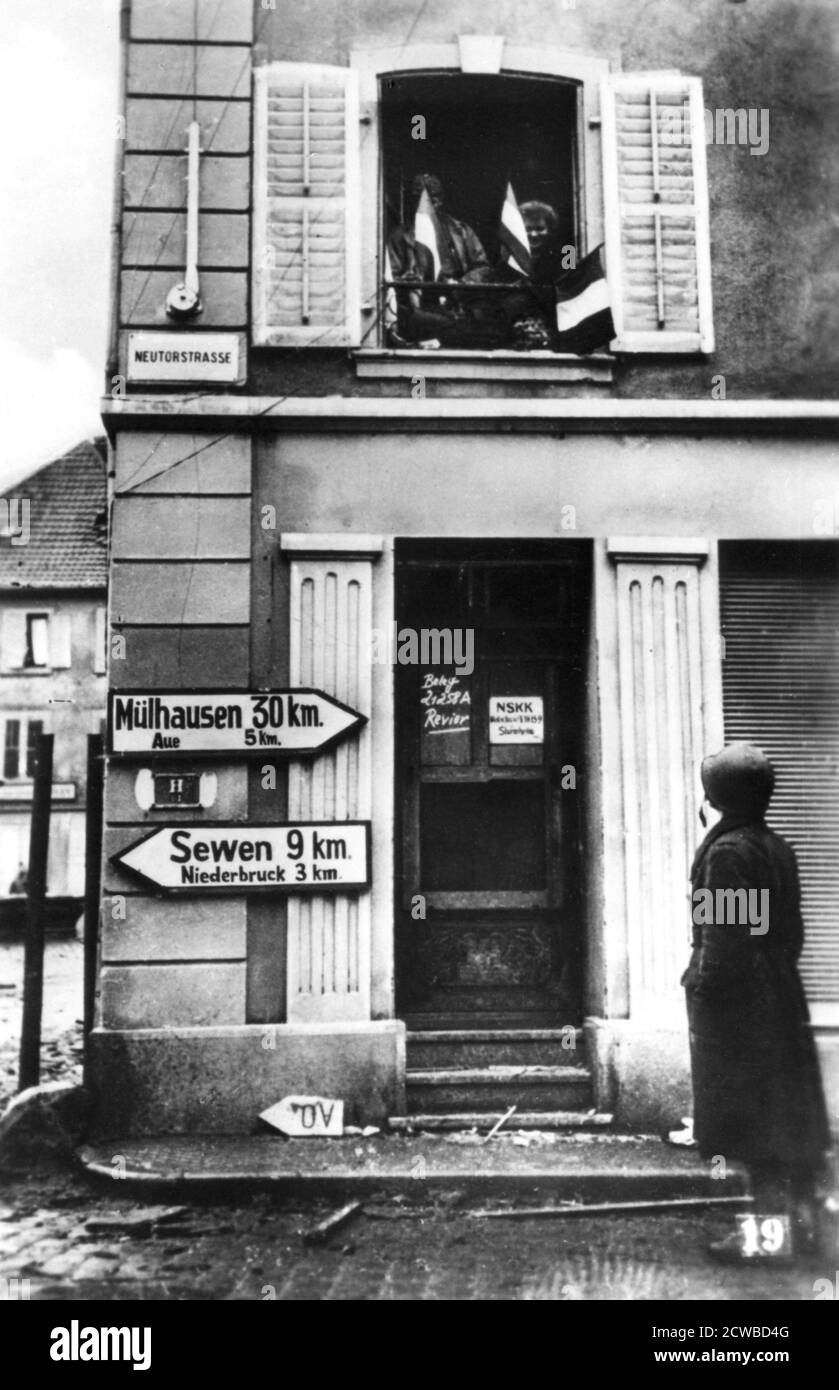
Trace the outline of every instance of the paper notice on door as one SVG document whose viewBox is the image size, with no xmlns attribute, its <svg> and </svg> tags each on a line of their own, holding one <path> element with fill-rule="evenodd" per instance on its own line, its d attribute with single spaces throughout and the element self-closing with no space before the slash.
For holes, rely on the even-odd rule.
<svg viewBox="0 0 839 1390">
<path fill-rule="evenodd" d="M 489 744 L 500 745 L 541 744 L 544 740 L 544 725 L 543 698 L 539 696 L 491 696 L 489 702 Z"/>
<path fill-rule="evenodd" d="M 467 680 L 457 674 L 437 674 L 428 671 L 422 678 L 420 700 L 423 710 L 422 734 L 437 734 L 470 731 L 471 697 Z"/>
</svg>

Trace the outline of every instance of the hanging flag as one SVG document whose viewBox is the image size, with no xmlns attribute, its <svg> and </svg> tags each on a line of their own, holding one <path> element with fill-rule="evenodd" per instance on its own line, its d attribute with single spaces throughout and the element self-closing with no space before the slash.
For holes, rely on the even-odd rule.
<svg viewBox="0 0 839 1390">
<path fill-rule="evenodd" d="M 499 235 L 502 257 L 512 270 L 522 275 L 531 275 L 531 258 L 526 228 L 511 183 L 508 183 L 504 202 L 502 208 Z"/>
<path fill-rule="evenodd" d="M 437 280 L 440 274 L 441 266 L 440 245 L 441 241 L 439 221 L 427 189 L 423 188 L 416 211 L 413 232 L 415 243 L 426 248 L 432 257 L 434 273 L 432 279 Z"/>
<path fill-rule="evenodd" d="M 611 311 L 608 286 L 602 264 L 599 246 L 579 262 L 576 268 L 565 273 L 555 282 L 557 335 L 556 351 L 581 355 L 605 345 L 615 337 L 615 329 Z"/>
<path fill-rule="evenodd" d="M 382 313 L 383 327 L 387 330 L 395 329 L 397 324 L 397 303 L 396 290 L 390 282 L 394 279 L 389 251 L 386 247 L 384 262 L 384 274 L 385 286 Z"/>
</svg>

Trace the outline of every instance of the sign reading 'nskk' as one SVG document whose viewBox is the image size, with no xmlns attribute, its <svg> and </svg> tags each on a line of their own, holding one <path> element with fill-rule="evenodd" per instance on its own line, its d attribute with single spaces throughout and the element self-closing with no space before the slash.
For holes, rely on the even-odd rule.
<svg viewBox="0 0 839 1390">
<path fill-rule="evenodd" d="M 261 825 L 196 825 L 187 823 L 157 827 L 151 833 L 112 856 L 111 862 L 159 890 L 186 893 L 226 892 L 239 893 L 266 892 L 343 891 L 370 886 L 369 852 L 370 822 L 301 823 Z"/>
<path fill-rule="evenodd" d="M 170 756 L 237 755 L 307 756 L 321 751 L 361 727 L 367 718 L 322 691 L 304 688 L 263 692 L 177 691 L 111 691 L 109 709 L 109 746 L 112 756 L 134 756 L 160 753 Z"/>
</svg>

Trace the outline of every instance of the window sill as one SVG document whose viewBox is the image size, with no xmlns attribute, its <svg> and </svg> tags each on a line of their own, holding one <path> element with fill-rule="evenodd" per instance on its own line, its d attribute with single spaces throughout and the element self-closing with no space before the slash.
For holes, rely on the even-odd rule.
<svg viewBox="0 0 839 1390">
<path fill-rule="evenodd" d="M 358 378 L 412 378 L 420 376 L 429 379 L 527 382 L 590 383 L 609 385 L 613 378 L 613 358 L 604 354 L 581 357 L 544 351 L 522 353 L 506 350 L 485 351 L 401 349 L 360 349 L 353 353 Z"/>
<path fill-rule="evenodd" d="M 0 672 L 4 677 L 9 676 L 29 677 L 34 676 L 47 676 L 52 675 L 57 668 L 53 668 L 42 666 L 30 666 L 26 667 L 2 668 Z"/>
</svg>

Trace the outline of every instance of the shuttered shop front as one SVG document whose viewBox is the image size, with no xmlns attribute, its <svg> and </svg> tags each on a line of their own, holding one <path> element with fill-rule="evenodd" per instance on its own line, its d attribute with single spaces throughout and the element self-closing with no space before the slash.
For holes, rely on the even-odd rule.
<svg viewBox="0 0 839 1390">
<path fill-rule="evenodd" d="M 794 846 L 800 864 L 806 937 L 801 970 L 811 1004 L 839 1006 L 839 545 L 833 542 L 777 543 L 723 543 L 720 548 L 721 615 L 724 640 L 723 687 L 726 741 L 745 739 L 761 746 L 776 767 L 777 783 L 768 820 Z"/>
</svg>

